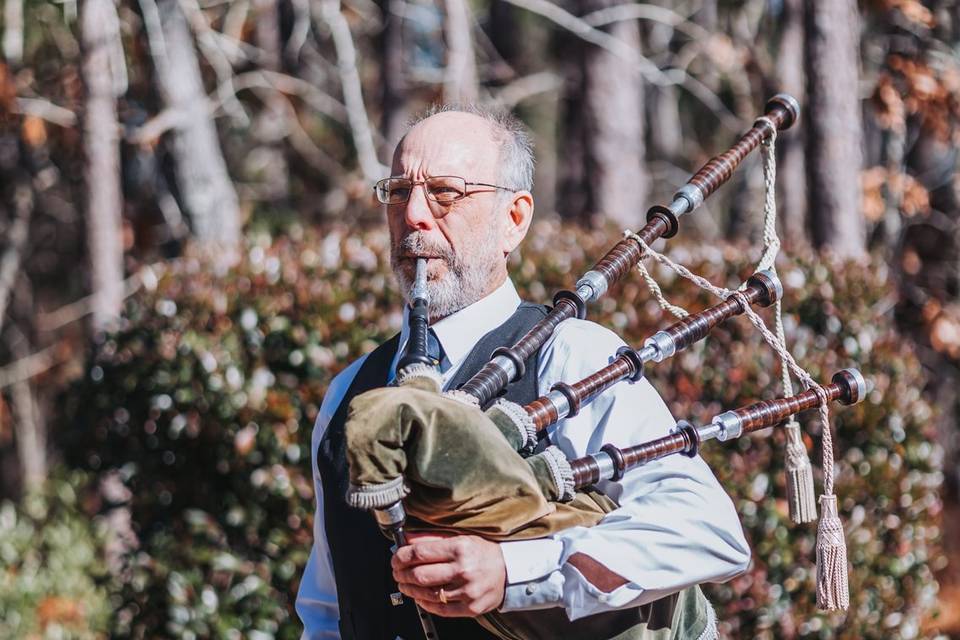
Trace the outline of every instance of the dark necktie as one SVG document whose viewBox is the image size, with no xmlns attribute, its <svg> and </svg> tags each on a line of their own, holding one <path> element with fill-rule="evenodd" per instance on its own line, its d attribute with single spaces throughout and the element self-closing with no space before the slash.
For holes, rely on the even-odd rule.
<svg viewBox="0 0 960 640">
<path fill-rule="evenodd" d="M 450 363 L 432 327 L 428 333 L 427 354 L 436 364 L 439 371 L 443 373 L 450 368 Z"/>
</svg>

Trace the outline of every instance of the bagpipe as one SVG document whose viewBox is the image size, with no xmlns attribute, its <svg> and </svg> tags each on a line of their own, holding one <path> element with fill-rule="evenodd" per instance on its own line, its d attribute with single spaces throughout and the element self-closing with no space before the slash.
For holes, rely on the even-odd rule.
<svg viewBox="0 0 960 640">
<path fill-rule="evenodd" d="M 626 235 L 569 290 L 557 293 L 550 311 L 512 346 L 495 349 L 488 363 L 458 389 L 441 393 L 441 377 L 427 351 L 429 317 L 425 259 L 419 259 L 409 309 L 410 336 L 393 386 L 366 392 L 351 401 L 346 428 L 350 483 L 346 501 L 354 507 L 372 510 L 383 532 L 403 546 L 407 527 L 478 535 L 494 541 L 537 539 L 573 526 L 594 526 L 618 505 L 596 487 L 606 481 L 620 481 L 629 471 L 671 455 L 696 456 L 704 441 L 728 441 L 787 421 L 791 516 L 796 523 L 816 518 L 809 460 L 791 416 L 818 407 L 823 425 L 824 482 L 817 548 L 817 605 L 829 610 L 848 607 L 846 550 L 832 485 L 832 444 L 827 407 L 833 401 L 849 406 L 863 399 L 870 388 L 856 369 L 839 370 L 826 385 L 818 384 L 799 366 L 785 347 L 779 312 L 783 290 L 772 263 L 779 242 L 770 243 L 758 271 L 734 292 L 716 287 L 649 248 L 654 241 L 676 235 L 681 217 L 692 212 L 727 180 L 750 152 L 764 144 L 768 226 L 773 227 L 773 139 L 797 121 L 799 109 L 795 99 L 782 93 L 768 102 L 764 113 L 732 148 L 708 161 L 675 195 L 670 205 L 650 208 L 644 228 Z M 569 459 L 545 437 L 548 428 L 576 412 L 617 383 L 641 380 L 646 364 L 661 362 L 706 337 L 721 321 L 744 314 L 782 358 L 785 396 L 722 412 L 700 426 L 681 420 L 666 435 L 644 443 L 608 443 L 583 458 Z M 645 257 L 652 257 L 723 299 L 717 304 L 682 318 L 647 338 L 639 348 L 621 347 L 604 368 L 579 381 L 556 383 L 545 396 L 523 405 L 497 398 L 509 383 L 522 377 L 526 366 L 564 320 L 585 317 L 587 304 L 596 300 Z M 504 614 L 493 612 L 477 620 L 500 637 L 532 637 L 504 631 Z M 776 306 L 776 331 L 771 331 L 751 307 Z M 427 639 L 438 637 L 429 616 L 420 612 Z M 792 394 L 790 373 L 807 385 L 803 392 Z M 667 304 L 657 288 L 651 286 L 662 305 Z"/>
</svg>

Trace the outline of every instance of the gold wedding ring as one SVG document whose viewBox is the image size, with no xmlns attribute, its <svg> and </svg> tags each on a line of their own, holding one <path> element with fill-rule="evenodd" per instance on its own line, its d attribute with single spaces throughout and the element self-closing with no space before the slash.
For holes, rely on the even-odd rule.
<svg viewBox="0 0 960 640">
<path fill-rule="evenodd" d="M 442 604 L 448 604 L 448 598 L 443 588 L 440 588 L 438 595 L 439 599 Z"/>
</svg>

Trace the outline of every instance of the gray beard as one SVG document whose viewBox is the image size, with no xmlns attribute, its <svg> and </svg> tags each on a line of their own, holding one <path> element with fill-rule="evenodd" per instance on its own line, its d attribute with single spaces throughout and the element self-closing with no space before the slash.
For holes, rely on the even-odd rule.
<svg viewBox="0 0 960 640">
<path fill-rule="evenodd" d="M 474 247 L 471 256 L 456 255 L 448 245 L 436 246 L 425 241 L 421 233 L 415 231 L 391 247 L 391 266 L 400 286 L 404 301 L 410 304 L 410 295 L 414 282 L 413 269 L 403 269 L 410 261 L 400 261 L 399 256 L 406 252 L 417 254 L 425 253 L 437 256 L 445 262 L 448 268 L 446 273 L 441 279 L 427 279 L 427 290 L 429 297 L 429 313 L 431 322 L 444 318 L 466 307 L 480 299 L 486 291 L 491 275 L 502 258 L 495 249 L 494 234 L 490 234 Z"/>
</svg>

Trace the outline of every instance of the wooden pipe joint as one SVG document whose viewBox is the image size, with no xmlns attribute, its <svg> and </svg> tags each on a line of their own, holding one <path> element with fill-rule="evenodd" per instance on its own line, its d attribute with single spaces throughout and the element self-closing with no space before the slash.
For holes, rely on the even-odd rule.
<svg viewBox="0 0 960 640">
<path fill-rule="evenodd" d="M 513 382 L 522 378 L 525 373 L 525 364 L 522 358 L 521 359 L 511 347 L 499 347 L 492 352 L 492 357 L 502 356 L 511 362 L 514 368 L 514 375 L 510 381 Z"/>
<path fill-rule="evenodd" d="M 671 238 L 675 236 L 679 229 L 679 223 L 676 214 L 670 209 L 661 205 L 654 205 L 648 211 L 646 217 L 648 222 L 658 219 L 662 220 L 666 225 L 666 229 L 661 236 L 664 238 Z"/>
<path fill-rule="evenodd" d="M 633 366 L 634 370 L 633 374 L 624 380 L 634 383 L 642 379 L 644 375 L 644 362 L 638 352 L 628 346 L 622 346 L 617 351 L 617 356 L 624 358 Z"/>
<path fill-rule="evenodd" d="M 771 269 L 766 269 L 754 273 L 747 281 L 748 287 L 752 287 L 757 289 L 759 294 L 755 299 L 756 303 L 764 307 L 772 305 L 783 296 L 783 289 L 781 281 Z"/>
<path fill-rule="evenodd" d="M 778 130 L 782 131 L 790 128 L 798 121 L 800 113 L 800 107 L 798 101 L 792 96 L 786 93 L 780 93 L 769 99 L 765 106 L 765 111 L 768 117 L 779 119 Z"/>
<path fill-rule="evenodd" d="M 607 454 L 613 460 L 614 466 L 613 474 L 609 479 L 616 482 L 622 479 L 626 470 L 626 464 L 622 450 L 612 444 L 607 443 L 601 447 L 601 451 Z"/>
<path fill-rule="evenodd" d="M 555 391 L 563 395 L 567 400 L 569 406 L 569 410 L 565 417 L 574 417 L 579 413 L 581 406 L 581 399 L 579 395 L 571 385 L 563 382 L 558 382 L 551 387 L 551 391 Z"/>
<path fill-rule="evenodd" d="M 686 446 L 679 452 L 683 455 L 692 458 L 698 454 L 700 442 L 699 434 L 696 428 L 690 423 L 684 420 L 679 420 L 671 430 L 671 433 L 678 433 L 682 435 Z"/>
<path fill-rule="evenodd" d="M 554 295 L 553 302 L 554 306 L 558 305 L 562 299 L 568 301 L 574 305 L 576 309 L 576 318 L 583 320 L 586 316 L 586 302 L 578 293 L 567 290 L 561 290 Z"/>
<path fill-rule="evenodd" d="M 841 392 L 838 400 L 845 405 L 850 405 L 858 403 L 864 398 L 868 391 L 868 386 L 860 371 L 854 368 L 848 368 L 839 371 L 832 377 L 831 382 L 835 384 L 839 387 Z"/>
</svg>

